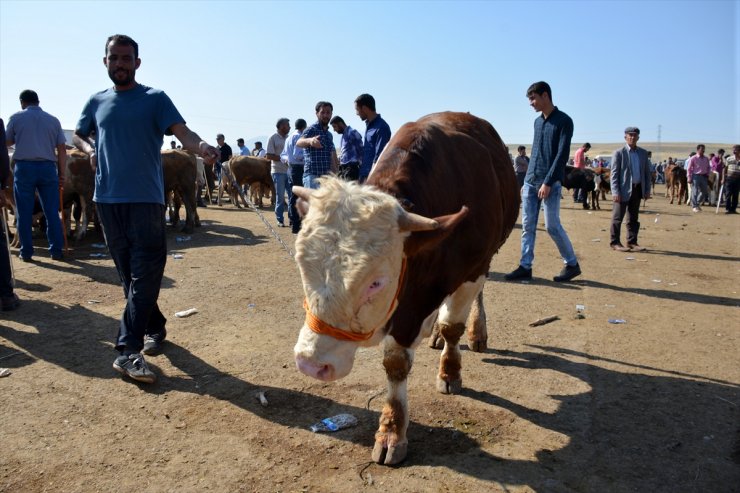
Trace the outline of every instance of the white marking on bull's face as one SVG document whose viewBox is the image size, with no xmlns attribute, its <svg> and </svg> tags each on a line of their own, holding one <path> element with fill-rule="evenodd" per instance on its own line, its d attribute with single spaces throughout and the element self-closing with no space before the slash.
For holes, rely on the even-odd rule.
<svg viewBox="0 0 740 493">
<path fill-rule="evenodd" d="M 304 373 L 323 380 L 333 380 L 347 375 L 351 369 L 357 347 L 377 345 L 383 337 L 382 328 L 392 314 L 389 310 L 395 299 L 403 255 L 403 241 L 408 234 L 399 231 L 398 220 L 401 210 L 396 199 L 372 187 L 350 183 L 334 178 L 322 178 L 320 190 L 312 192 L 309 209 L 296 242 L 296 258 L 300 271 L 307 303 L 312 313 L 324 322 L 338 329 L 364 334 L 377 331 L 369 340 L 361 342 L 339 341 L 327 335 L 317 334 L 304 325 L 300 332 L 295 352 L 297 366 Z"/>
</svg>

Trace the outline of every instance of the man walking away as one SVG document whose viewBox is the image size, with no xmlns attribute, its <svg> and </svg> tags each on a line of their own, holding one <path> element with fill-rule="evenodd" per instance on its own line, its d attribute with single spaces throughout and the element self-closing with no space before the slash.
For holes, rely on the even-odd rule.
<svg viewBox="0 0 740 493">
<path fill-rule="evenodd" d="M 66 165 L 66 140 L 59 120 L 41 109 L 37 93 L 31 90 L 24 90 L 20 95 L 21 110 L 10 117 L 6 132 L 6 146 L 15 145 L 14 194 L 16 203 L 17 221 L 17 231 L 20 237 L 20 259 L 25 262 L 31 261 L 34 253 L 32 238 L 32 218 L 36 191 L 38 194 L 47 223 L 47 235 L 51 259 L 62 260 L 64 239 L 59 212 L 60 201 L 59 190 L 64 181 Z"/>
</svg>

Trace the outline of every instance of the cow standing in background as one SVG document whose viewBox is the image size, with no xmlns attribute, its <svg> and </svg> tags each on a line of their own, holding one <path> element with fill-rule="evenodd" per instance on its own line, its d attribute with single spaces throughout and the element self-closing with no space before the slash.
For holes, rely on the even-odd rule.
<svg viewBox="0 0 740 493">
<path fill-rule="evenodd" d="M 95 171 L 92 166 L 88 154 L 75 149 L 67 149 L 66 169 L 62 195 L 63 211 L 62 210 L 66 235 L 71 237 L 71 227 L 72 209 L 74 205 L 75 231 L 74 240 L 79 241 L 86 235 L 89 223 L 94 216 L 93 197 L 95 186 Z"/>
<path fill-rule="evenodd" d="M 295 347 L 296 364 L 301 372 L 326 382 L 346 376 L 351 370 L 357 347 L 385 344 L 383 363 L 388 381 L 388 395 L 380 419 L 372 457 L 377 463 L 394 464 L 406 458 L 409 417 L 406 384 L 416 346 L 432 333 L 434 322 L 445 343 L 436 384 L 438 391 L 448 394 L 461 391 L 459 340 L 463 334 L 472 304 L 479 318 L 467 322 L 470 347 L 482 351 L 486 346 L 485 317 L 481 294 L 492 257 L 509 236 L 517 218 L 520 204 L 515 176 L 503 142 L 489 123 L 466 113 L 447 112 L 429 115 L 402 127 L 386 147 L 365 185 L 324 176 L 317 191 L 294 186 L 293 192 L 300 197 L 298 206 L 305 216 L 296 243 L 296 256 L 305 292 L 306 320 Z"/>
<path fill-rule="evenodd" d="M 185 224 L 182 229 L 183 233 L 190 234 L 194 231 L 194 227 L 200 227 L 200 222 L 196 207 L 196 193 L 197 163 L 195 155 L 187 151 L 170 149 L 162 151 L 162 167 L 164 178 L 165 203 L 168 204 L 171 224 L 176 228 L 179 223 L 179 212 L 181 205 L 185 205 L 186 217 Z"/>
</svg>

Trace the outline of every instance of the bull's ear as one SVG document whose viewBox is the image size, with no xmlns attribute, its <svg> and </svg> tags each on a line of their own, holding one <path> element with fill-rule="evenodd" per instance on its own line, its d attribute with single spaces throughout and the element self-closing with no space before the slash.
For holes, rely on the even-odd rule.
<svg viewBox="0 0 740 493">
<path fill-rule="evenodd" d="M 417 230 L 410 235 L 406 240 L 404 244 L 404 252 L 409 258 L 421 251 L 434 248 L 446 238 L 468 214 L 469 210 L 467 206 L 463 206 L 459 212 L 453 214 L 442 216 L 438 216 L 433 219 L 423 218 L 429 221 L 437 222 L 438 226 L 433 229 L 421 230 Z"/>
<path fill-rule="evenodd" d="M 294 194 L 299 198 L 296 202 L 296 208 L 301 217 L 305 217 L 308 213 L 311 196 L 311 189 L 306 188 L 298 186 L 294 186 L 292 189 L 293 194 Z"/>
</svg>

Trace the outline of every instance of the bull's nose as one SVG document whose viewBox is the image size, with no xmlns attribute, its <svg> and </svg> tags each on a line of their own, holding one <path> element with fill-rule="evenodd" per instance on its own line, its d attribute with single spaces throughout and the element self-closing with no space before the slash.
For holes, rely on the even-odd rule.
<svg viewBox="0 0 740 493">
<path fill-rule="evenodd" d="M 334 376 L 335 372 L 333 366 L 328 364 L 317 363 L 305 358 L 300 355 L 296 355 L 295 358 L 297 368 L 304 374 L 322 381 L 329 381 L 334 380 Z"/>
</svg>

